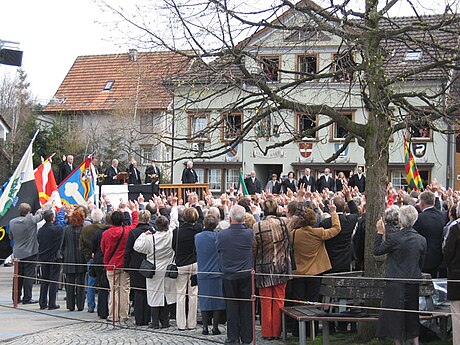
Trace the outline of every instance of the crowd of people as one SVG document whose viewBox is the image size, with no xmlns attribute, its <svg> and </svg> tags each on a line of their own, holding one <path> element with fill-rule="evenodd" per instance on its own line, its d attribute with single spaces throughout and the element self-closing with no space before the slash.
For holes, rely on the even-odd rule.
<svg viewBox="0 0 460 345">
<path fill-rule="evenodd" d="M 62 255 L 66 287 L 66 306 L 69 311 L 84 309 L 86 297 L 88 312 L 96 312 L 101 319 L 123 322 L 130 318 L 130 308 L 134 308 L 134 323 L 158 329 L 170 327 L 170 320 L 175 318 L 178 331 L 196 329 L 198 310 L 201 314 L 204 335 L 221 333 L 219 323 L 227 322 L 227 344 L 251 343 L 253 339 L 252 280 L 251 272 L 255 269 L 255 285 L 260 302 L 262 337 L 268 340 L 280 338 L 281 329 L 281 309 L 287 301 L 321 301 L 320 288 L 322 274 L 364 269 L 364 257 L 366 201 L 364 180 L 358 175 L 353 183 L 343 178 L 340 191 L 332 186 L 328 170 L 317 183 L 307 169 L 301 179 L 294 181 L 294 176 L 288 176 L 286 193 L 275 194 L 270 190 L 248 196 L 238 195 L 233 189 L 217 198 L 207 193 L 201 200 L 196 193 L 188 193 L 187 200 L 180 200 L 174 195 L 155 196 L 150 200 L 120 201 L 120 205 L 111 205 L 109 198 L 103 196 L 100 209 L 91 204 L 71 209 L 64 206 L 57 214 L 52 207 L 32 215 L 27 204 L 20 206 L 21 215 L 10 222 L 10 236 L 14 241 L 13 255 L 22 261 L 19 267 L 21 276 L 32 277 L 37 254 L 42 267 L 42 280 L 39 304 L 41 309 L 57 309 L 56 296 L 59 272 L 55 261 Z M 389 279 L 382 302 L 382 307 L 396 309 L 418 309 L 418 280 L 424 272 L 436 277 L 458 278 L 460 270 L 460 228 L 458 218 L 460 212 L 459 195 L 433 181 L 424 192 L 397 190 L 388 183 L 384 217 L 375 225 L 375 256 L 387 254 L 385 278 Z M 418 314 L 393 311 L 380 313 L 378 336 L 392 336 L 397 344 L 412 338 L 417 344 L 419 332 Z M 31 280 L 19 278 L 22 303 L 33 303 Z M 449 281 L 448 292 L 454 314 L 459 312 L 458 283 Z M 146 277 L 140 269 L 145 259 L 155 267 L 154 276 Z M 458 340 L 458 316 L 453 314 L 454 338 Z M 257 188 L 255 172 L 248 177 Z M 298 329 L 293 324 L 292 334 L 298 335 Z M 93 289 L 98 289 L 97 302 Z M 271 185 L 276 186 L 276 175 Z M 46 223 L 38 229 L 39 222 Z"/>
</svg>

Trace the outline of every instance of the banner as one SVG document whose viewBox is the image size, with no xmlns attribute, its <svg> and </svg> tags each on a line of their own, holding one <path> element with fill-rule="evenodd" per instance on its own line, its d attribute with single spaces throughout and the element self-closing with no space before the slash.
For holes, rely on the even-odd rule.
<svg viewBox="0 0 460 345">
<path fill-rule="evenodd" d="M 73 170 L 69 176 L 63 181 L 62 181 L 58 187 L 58 191 L 61 199 L 62 204 L 73 206 L 82 205 L 86 205 L 88 200 L 92 199 L 94 203 L 94 195 L 95 191 L 94 184 L 95 179 L 92 172 L 91 156 L 85 159 L 78 167 Z"/>
</svg>

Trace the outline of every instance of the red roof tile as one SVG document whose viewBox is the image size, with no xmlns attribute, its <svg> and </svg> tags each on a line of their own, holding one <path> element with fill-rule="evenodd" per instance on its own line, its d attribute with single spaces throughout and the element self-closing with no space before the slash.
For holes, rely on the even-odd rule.
<svg viewBox="0 0 460 345">
<path fill-rule="evenodd" d="M 139 109 L 166 109 L 173 98 L 163 86 L 163 80 L 187 68 L 189 60 L 182 55 L 170 52 L 139 52 L 137 61 L 130 61 L 128 53 L 120 54 L 85 56 L 78 56 L 56 93 L 53 100 L 46 105 L 43 112 L 72 111 L 89 111 L 112 110 L 130 102 L 134 104 L 137 100 Z M 108 81 L 114 81 L 111 90 L 103 91 Z"/>
</svg>

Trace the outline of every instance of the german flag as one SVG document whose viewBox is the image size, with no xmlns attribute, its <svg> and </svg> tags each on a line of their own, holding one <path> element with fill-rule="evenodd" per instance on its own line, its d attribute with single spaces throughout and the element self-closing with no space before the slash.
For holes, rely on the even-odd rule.
<svg viewBox="0 0 460 345">
<path fill-rule="evenodd" d="M 423 190 L 423 184 L 413 156 L 411 151 L 411 147 L 410 143 L 404 135 L 404 142 L 405 164 L 406 180 L 409 188 L 414 189 Z"/>
</svg>

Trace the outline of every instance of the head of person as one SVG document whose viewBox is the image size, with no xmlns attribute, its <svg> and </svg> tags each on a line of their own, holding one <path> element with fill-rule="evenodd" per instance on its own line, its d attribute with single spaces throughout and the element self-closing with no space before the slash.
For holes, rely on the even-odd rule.
<svg viewBox="0 0 460 345">
<path fill-rule="evenodd" d="M 146 209 L 144 210 L 139 211 L 138 216 L 138 222 L 141 224 L 149 224 L 151 216 L 151 213 L 147 210 Z"/>
<path fill-rule="evenodd" d="M 185 209 L 183 214 L 183 218 L 186 223 L 194 224 L 198 219 L 199 217 L 198 211 L 193 207 L 189 207 Z"/>
<path fill-rule="evenodd" d="M 67 155 L 67 161 L 69 164 L 73 164 L 74 158 L 74 156 L 72 155 Z"/>
<path fill-rule="evenodd" d="M 207 215 L 212 215 L 219 219 L 219 220 L 223 220 L 222 214 L 221 213 L 221 209 L 215 206 L 209 208 Z"/>
<path fill-rule="evenodd" d="M 169 228 L 169 220 L 165 216 L 159 215 L 155 221 L 155 227 L 158 232 L 167 232 Z"/>
<path fill-rule="evenodd" d="M 255 178 L 256 176 L 256 172 L 253 170 L 250 172 L 251 178 Z"/>
<path fill-rule="evenodd" d="M 360 166 L 358 168 L 358 174 L 362 174 L 363 172 L 363 168 L 364 167 Z"/>
<path fill-rule="evenodd" d="M 276 216 L 277 215 L 278 205 L 276 201 L 272 199 L 267 199 L 269 200 L 264 201 L 263 206 L 264 215 L 267 216 L 272 215 Z"/>
<path fill-rule="evenodd" d="M 324 171 L 324 175 L 328 176 L 330 173 L 330 169 L 329 168 L 325 168 Z"/>
<path fill-rule="evenodd" d="M 405 205 L 400 208 L 399 213 L 399 223 L 402 229 L 403 228 L 410 228 L 414 225 L 417 220 L 418 216 L 418 212 L 414 206 L 410 205 Z"/>
<path fill-rule="evenodd" d="M 93 157 L 91 163 L 95 166 L 97 166 L 98 162 L 98 159 Z"/>
<path fill-rule="evenodd" d="M 310 176 L 311 171 L 310 170 L 309 168 L 305 168 L 305 174 L 306 176 Z"/>
<path fill-rule="evenodd" d="M 298 218 L 298 222 L 297 220 L 296 224 L 301 227 L 312 226 L 316 223 L 316 215 L 314 211 L 310 208 L 309 208 L 304 205 L 299 205 L 295 213 L 295 214 Z"/>
<path fill-rule="evenodd" d="M 213 214 L 209 214 L 209 212 L 204 219 L 204 228 L 211 231 L 215 230 L 219 223 L 219 219 Z"/>
<path fill-rule="evenodd" d="M 25 216 L 29 213 L 31 212 L 31 206 L 27 203 L 21 203 L 18 209 L 20 217 L 21 216 Z"/>
<path fill-rule="evenodd" d="M 151 215 L 153 215 L 157 214 L 158 209 L 157 208 L 156 204 L 150 203 L 148 203 L 145 208 L 145 209 L 149 211 Z"/>
<path fill-rule="evenodd" d="M 434 206 L 435 202 L 435 195 L 433 192 L 429 191 L 425 191 L 420 194 L 420 208 L 423 210 L 429 207 L 430 207 Z"/>
<path fill-rule="evenodd" d="M 136 160 L 132 160 L 131 163 L 133 167 L 137 167 L 137 161 Z"/>
<path fill-rule="evenodd" d="M 77 227 L 78 227 L 82 226 L 86 217 L 86 215 L 84 209 L 82 208 L 77 207 L 77 208 L 73 210 L 73 211 L 69 217 L 69 222 L 72 226 Z"/>
<path fill-rule="evenodd" d="M 187 168 L 191 169 L 192 167 L 193 169 L 193 162 L 192 161 L 188 161 L 187 164 Z"/>
<path fill-rule="evenodd" d="M 272 180 L 277 180 L 278 177 L 277 174 L 272 174 L 271 177 Z"/>
<path fill-rule="evenodd" d="M 339 212 L 344 212 L 346 204 L 345 199 L 341 196 L 337 195 L 333 198 L 333 202 L 336 207 L 336 211 Z"/>
<path fill-rule="evenodd" d="M 103 214 L 102 210 L 96 208 L 91 211 L 91 219 L 93 223 L 101 223 L 103 218 Z"/>
<path fill-rule="evenodd" d="M 122 226 L 123 223 L 125 219 L 124 213 L 121 211 L 116 210 L 118 211 L 113 211 L 111 217 L 111 224 L 114 226 Z"/>
<path fill-rule="evenodd" d="M 398 225 L 399 223 L 399 213 L 400 211 L 398 206 L 396 205 L 392 205 L 385 210 L 384 217 L 385 224 Z"/>
<path fill-rule="evenodd" d="M 55 217 L 53 210 L 45 210 L 43 213 L 43 219 L 44 219 L 46 223 L 50 223 L 54 221 Z"/>
<path fill-rule="evenodd" d="M 245 216 L 246 212 L 245 208 L 239 205 L 234 205 L 230 210 L 229 215 L 229 219 L 231 224 L 243 224 L 245 221 Z"/>
<path fill-rule="evenodd" d="M 112 161 L 112 165 L 115 169 L 116 168 L 118 167 L 118 163 L 119 163 L 117 159 L 113 159 Z"/>
<path fill-rule="evenodd" d="M 238 205 L 242 206 L 246 211 L 247 212 L 251 212 L 251 199 L 248 197 L 244 197 L 238 200 Z"/>
<path fill-rule="evenodd" d="M 338 178 L 340 179 L 344 179 L 345 177 L 344 173 L 343 172 L 339 172 L 338 174 Z"/>
<path fill-rule="evenodd" d="M 110 211 L 106 213 L 105 220 L 105 224 L 108 225 L 112 225 L 112 223 L 111 219 L 113 211 Z"/>
<path fill-rule="evenodd" d="M 287 205 L 286 216 L 288 217 L 292 217 L 296 212 L 298 208 L 299 202 L 296 200 L 294 200 L 288 203 L 290 204 Z"/>
<path fill-rule="evenodd" d="M 292 171 L 291 170 L 288 174 L 288 178 L 290 179 L 294 179 L 295 177 L 295 173 Z"/>
<path fill-rule="evenodd" d="M 152 160 L 151 163 L 152 166 L 155 166 L 156 164 L 156 160 Z"/>
</svg>

